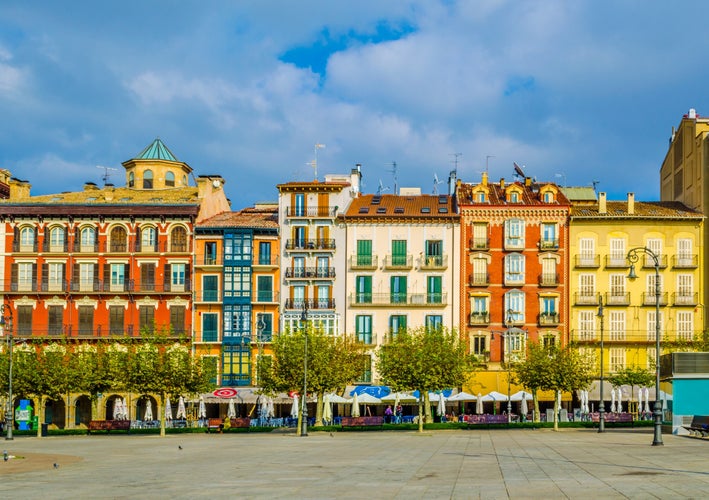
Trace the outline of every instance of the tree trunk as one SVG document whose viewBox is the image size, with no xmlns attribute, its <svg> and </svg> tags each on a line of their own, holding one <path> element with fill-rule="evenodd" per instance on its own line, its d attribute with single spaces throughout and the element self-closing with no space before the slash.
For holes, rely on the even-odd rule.
<svg viewBox="0 0 709 500">
<path fill-rule="evenodd" d="M 423 399 L 424 403 L 425 421 L 427 423 L 433 423 L 433 417 L 431 412 L 431 408 L 430 403 L 428 390 L 427 392 L 426 390 Z"/>
<path fill-rule="evenodd" d="M 537 390 L 533 389 L 532 393 L 533 397 L 533 410 L 534 414 L 533 421 L 538 423 L 541 419 L 540 418 L 539 401 L 538 399 Z"/>
<path fill-rule="evenodd" d="M 37 437 L 41 437 L 41 430 L 43 419 L 43 413 L 44 415 L 43 407 L 44 409 L 45 396 L 39 396 L 35 400 L 36 406 L 36 410 L 35 415 L 37 418 Z"/>
<path fill-rule="evenodd" d="M 321 391 L 317 393 L 316 413 L 316 417 L 314 427 L 319 427 L 323 426 L 322 419 L 323 410 L 324 406 L 324 392 Z"/>
<path fill-rule="evenodd" d="M 165 417 L 165 397 L 161 394 L 159 397 L 158 409 L 158 413 L 160 420 L 160 436 L 166 436 Z"/>
<path fill-rule="evenodd" d="M 422 398 L 419 398 L 418 411 L 418 432 L 422 433 L 423 431 L 424 415 Z"/>
<path fill-rule="evenodd" d="M 558 423 L 559 401 L 558 393 L 556 393 L 554 399 L 554 420 L 553 418 L 554 424 L 554 431 L 558 431 L 559 429 Z"/>
</svg>

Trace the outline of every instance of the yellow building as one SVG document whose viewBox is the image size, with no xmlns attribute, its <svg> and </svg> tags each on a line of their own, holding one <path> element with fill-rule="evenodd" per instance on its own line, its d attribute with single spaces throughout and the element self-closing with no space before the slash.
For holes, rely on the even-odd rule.
<svg viewBox="0 0 709 500">
<path fill-rule="evenodd" d="M 599 359 L 600 324 L 599 305 L 603 302 L 604 336 L 603 364 L 606 375 L 626 367 L 640 367 L 655 372 L 656 276 L 659 276 L 661 349 L 692 349 L 692 343 L 699 339 L 704 323 L 704 291 L 702 243 L 704 216 L 678 202 L 636 202 L 632 192 L 625 201 L 607 201 L 605 193 L 599 193 L 597 202 L 574 203 L 571 210 L 570 231 L 570 341 Z M 630 265 L 629 252 L 636 247 L 645 248 L 657 256 L 657 261 L 647 252 L 641 251 L 634 268 L 637 279 L 629 278 Z"/>
<path fill-rule="evenodd" d="M 661 168 L 661 201 L 680 201 L 689 208 L 709 215 L 709 118 L 700 117 L 694 109 L 690 109 L 688 113 L 684 115 L 677 129 L 672 128 L 668 150 Z M 705 232 L 703 244 L 705 261 L 709 250 L 709 233 Z M 709 302 L 709 296 L 704 295 L 703 303 Z M 709 289 L 704 291 L 709 294 Z"/>
</svg>

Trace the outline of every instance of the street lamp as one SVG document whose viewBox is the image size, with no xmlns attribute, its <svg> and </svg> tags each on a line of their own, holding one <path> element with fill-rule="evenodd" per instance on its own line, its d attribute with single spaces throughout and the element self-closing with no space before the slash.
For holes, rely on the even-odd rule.
<svg viewBox="0 0 709 500">
<path fill-rule="evenodd" d="M 639 260 L 641 255 L 644 254 L 652 259 L 655 272 L 655 341 L 656 345 L 655 360 L 655 368 L 656 374 L 655 386 L 654 421 L 654 434 L 652 446 L 663 446 L 662 435 L 662 404 L 660 398 L 660 302 L 661 295 L 660 282 L 660 257 L 650 249 L 646 247 L 637 247 L 629 250 L 627 257 L 628 261 L 631 263 L 628 278 L 632 280 L 637 278 L 635 271 L 635 263 Z"/>
<path fill-rule="evenodd" d="M 599 306 L 597 316 L 600 320 L 600 393 L 599 416 L 599 427 L 598 432 L 601 433 L 605 431 L 605 419 L 604 396 L 604 392 L 603 388 L 604 384 L 603 359 L 603 353 L 604 349 L 603 344 L 604 322 L 604 312 L 603 299 L 601 294 L 599 294 Z"/>
<path fill-rule="evenodd" d="M 12 382 L 13 380 L 13 343 L 12 326 L 13 321 L 11 312 L 3 303 L 0 307 L 0 334 L 7 334 L 9 362 L 8 379 L 8 397 L 5 416 L 6 434 L 6 440 L 13 440 L 13 432 L 14 422 Z M 7 317 L 5 314 L 7 308 Z"/>
<path fill-rule="evenodd" d="M 507 315 L 504 323 L 506 328 L 506 332 L 493 332 L 492 336 L 494 339 L 494 334 L 497 333 L 505 342 L 504 356 L 509 358 L 506 363 L 508 374 L 507 380 L 508 384 L 507 393 L 507 413 L 508 423 L 511 423 L 512 419 L 511 415 L 512 413 L 512 403 L 510 398 L 511 394 L 511 350 L 511 343 L 508 338 L 519 334 L 515 331 L 513 334 L 511 325 L 513 321 L 513 316 L 514 312 L 511 308 L 506 311 Z"/>
<path fill-rule="evenodd" d="M 301 320 L 303 324 L 304 344 L 304 363 L 303 386 L 303 392 L 301 402 L 301 437 L 307 436 L 307 418 L 308 418 L 306 401 L 307 395 L 307 370 L 308 344 L 307 321 L 308 310 L 307 307 L 307 302 L 304 301 L 303 309 L 301 315 Z"/>
</svg>

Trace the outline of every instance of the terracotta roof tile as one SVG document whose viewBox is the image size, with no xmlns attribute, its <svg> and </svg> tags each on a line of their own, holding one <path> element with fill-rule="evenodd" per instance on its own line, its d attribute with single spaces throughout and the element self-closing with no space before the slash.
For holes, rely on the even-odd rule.
<svg viewBox="0 0 709 500">
<path fill-rule="evenodd" d="M 205 220 L 199 223 L 197 227 L 212 228 L 243 227 L 253 228 L 279 229 L 277 208 L 271 209 L 256 209 L 252 207 L 235 212 L 223 212 Z"/>
<path fill-rule="evenodd" d="M 453 203 L 453 198 L 447 195 L 395 195 L 391 194 L 385 195 L 375 195 L 370 194 L 359 196 L 352 201 L 344 217 L 348 219 L 357 218 L 368 219 L 385 218 L 400 218 L 404 219 L 417 218 L 434 218 L 457 219 L 457 215 Z"/>
<path fill-rule="evenodd" d="M 691 209 L 679 202 L 640 202 L 636 201 L 634 204 L 634 214 L 628 214 L 628 205 L 627 201 L 609 201 L 605 204 L 607 209 L 605 214 L 599 214 L 598 209 L 598 205 L 591 205 L 575 206 L 571 208 L 571 217 L 617 218 L 704 218 L 700 212 Z"/>
</svg>

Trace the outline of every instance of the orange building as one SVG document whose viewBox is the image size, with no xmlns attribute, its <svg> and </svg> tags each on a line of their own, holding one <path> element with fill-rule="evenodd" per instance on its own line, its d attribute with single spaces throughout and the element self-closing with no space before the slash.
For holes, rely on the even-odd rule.
<svg viewBox="0 0 709 500">
<path fill-rule="evenodd" d="M 527 341 L 565 345 L 568 341 L 567 261 L 569 202 L 557 186 L 550 183 L 538 183 L 527 177 L 513 183 L 489 183 L 485 172 L 479 184 L 458 183 L 457 200 L 461 222 L 461 280 L 463 296 L 461 300 L 461 331 L 466 332 L 471 351 L 487 361 L 487 370 L 477 374 L 470 389 L 474 394 L 495 391 L 508 393 L 508 363 L 521 360 L 525 354 Z"/>
<path fill-rule="evenodd" d="M 120 188 L 108 183 L 102 187 L 87 182 L 82 191 L 36 196 L 31 196 L 29 182 L 9 179 L 9 198 L 0 200 L 0 239 L 3 245 L 2 266 L 2 301 L 6 315 L 12 317 L 15 337 L 87 341 L 111 337 L 140 337 L 142 332 L 155 329 L 190 338 L 192 331 L 192 265 L 194 225 L 201 219 L 230 208 L 222 189 L 223 179 L 218 176 L 198 177 L 196 187 L 187 183 L 193 169 L 181 161 L 158 139 L 134 158 L 123 163 L 126 173 L 126 185 Z M 82 422 L 91 417 L 86 415 L 70 416 L 73 404 L 56 416 L 69 422 Z"/>
</svg>

